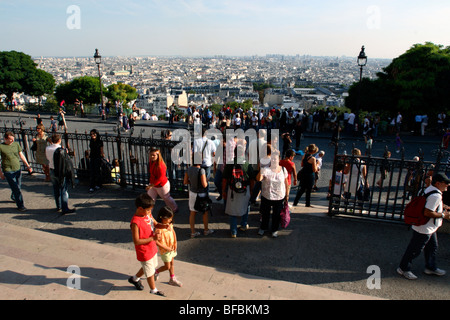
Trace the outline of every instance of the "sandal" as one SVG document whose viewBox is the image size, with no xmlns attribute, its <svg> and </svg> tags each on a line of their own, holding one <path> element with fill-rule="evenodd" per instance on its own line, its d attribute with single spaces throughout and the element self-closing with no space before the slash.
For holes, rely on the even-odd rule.
<svg viewBox="0 0 450 320">
<path fill-rule="evenodd" d="M 166 297 L 166 296 L 163 292 L 158 290 L 158 291 L 153 293 L 153 292 L 150 291 L 151 294 L 154 294 L 158 296 Z"/>
</svg>

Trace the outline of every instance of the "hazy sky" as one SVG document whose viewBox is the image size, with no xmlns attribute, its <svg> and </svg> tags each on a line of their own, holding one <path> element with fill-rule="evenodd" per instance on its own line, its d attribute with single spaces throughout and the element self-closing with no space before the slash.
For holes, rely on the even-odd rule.
<svg viewBox="0 0 450 320">
<path fill-rule="evenodd" d="M 387 0 L 383 1 L 280 0 L 276 1 L 258 0 L 229 0 L 225 1 L 205 0 L 50 0 L 44 1 L 0 0 L 0 51 L 17 50 L 33 56 L 93 56 L 96 47 L 102 56 L 167 55 L 201 56 L 208 55 L 260 55 L 273 54 L 331 56 L 357 56 L 363 44 L 366 48 L 368 58 L 395 58 L 417 43 L 432 42 L 446 46 L 450 45 L 450 1 Z"/>
</svg>

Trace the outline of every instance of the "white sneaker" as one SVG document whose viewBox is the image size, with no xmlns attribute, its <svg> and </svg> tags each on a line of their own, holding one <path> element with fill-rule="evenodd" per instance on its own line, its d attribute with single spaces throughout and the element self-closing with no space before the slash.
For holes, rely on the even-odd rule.
<svg viewBox="0 0 450 320">
<path fill-rule="evenodd" d="M 434 270 L 432 270 L 425 268 L 424 273 L 428 275 L 433 275 L 442 276 L 446 274 L 446 271 L 441 269 L 437 268 Z"/>
<path fill-rule="evenodd" d="M 407 279 L 410 280 L 416 280 L 418 277 L 414 275 L 411 271 L 403 271 L 402 269 L 398 268 L 397 269 L 397 273 L 401 275 Z"/>
<path fill-rule="evenodd" d="M 175 286 L 182 287 L 182 283 L 179 281 L 174 277 L 169 280 L 169 285 Z"/>
<path fill-rule="evenodd" d="M 276 231 L 272 233 L 272 238 L 277 238 L 278 236 L 278 231 Z"/>
</svg>

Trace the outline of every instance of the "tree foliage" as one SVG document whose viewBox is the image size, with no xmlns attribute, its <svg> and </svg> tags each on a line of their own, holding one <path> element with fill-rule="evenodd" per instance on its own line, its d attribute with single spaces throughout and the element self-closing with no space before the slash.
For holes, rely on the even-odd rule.
<svg viewBox="0 0 450 320">
<path fill-rule="evenodd" d="M 84 76 L 82 77 L 76 78 L 69 82 L 63 83 L 57 86 L 55 91 L 55 95 L 58 101 L 64 100 L 71 105 L 77 99 L 82 100 L 86 104 L 96 104 L 100 103 L 101 99 L 100 83 L 98 77 Z M 103 89 L 104 93 L 106 90 L 104 87 Z"/>
<path fill-rule="evenodd" d="M 2 51 L 0 54 L 0 94 L 5 94 L 8 100 L 12 99 L 14 93 L 22 93 L 33 96 L 40 96 L 52 93 L 55 85 L 55 81 L 52 75 L 40 69 L 37 69 L 37 64 L 32 60 L 30 56 L 21 52 L 13 51 Z"/>
<path fill-rule="evenodd" d="M 129 85 L 121 83 L 116 83 L 118 84 L 113 84 L 109 86 L 108 86 L 107 90 L 105 94 L 110 100 L 115 101 L 119 101 L 123 103 L 127 104 L 131 101 L 136 99 L 138 96 L 138 94 L 135 88 Z"/>
<path fill-rule="evenodd" d="M 422 44 L 415 44 L 405 53 L 394 59 L 390 65 L 377 74 L 378 78 L 374 80 L 365 79 L 351 86 L 346 102 L 347 106 L 354 110 L 358 107 L 359 95 L 361 93 L 360 110 L 373 111 L 390 111 L 395 112 L 399 111 L 405 114 L 424 114 L 433 115 L 445 110 L 450 110 L 449 88 L 450 80 L 450 47 L 428 43 Z"/>
</svg>

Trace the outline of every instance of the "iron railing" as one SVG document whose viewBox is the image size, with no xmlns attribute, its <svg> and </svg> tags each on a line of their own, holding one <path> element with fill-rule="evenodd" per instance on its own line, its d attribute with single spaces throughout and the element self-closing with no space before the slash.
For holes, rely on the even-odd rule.
<svg viewBox="0 0 450 320">
<path fill-rule="evenodd" d="M 133 188 L 144 188 L 149 183 L 149 150 L 153 147 L 159 148 L 167 167 L 167 176 L 171 184 L 171 192 L 179 192 L 184 193 L 188 191 L 187 186 L 183 184 L 183 178 L 188 166 L 186 164 L 176 165 L 171 161 L 171 149 L 179 143 L 178 141 L 126 136 L 121 135 L 120 130 L 115 134 L 100 134 L 99 138 L 103 141 L 105 158 L 111 165 L 116 158 L 119 162 L 120 168 L 120 181 L 111 182 L 119 184 L 123 187 L 130 186 Z M 71 157 L 76 171 L 76 175 L 77 179 L 81 180 L 81 174 L 85 168 L 82 163 L 86 150 L 89 150 L 89 145 L 90 137 L 89 133 L 65 133 L 60 133 L 62 138 L 62 146 L 68 148 Z M 31 151 L 32 139 L 36 136 L 37 131 L 33 129 L 24 129 L 21 124 L 20 128 L 12 128 L 0 127 L 0 133 L 3 135 L 6 131 L 10 131 L 14 133 L 16 141 L 20 144 L 27 159 L 32 167 L 34 172 L 43 173 L 42 166 L 36 162 L 34 152 Z M 51 133 L 46 133 L 50 137 Z"/>
<path fill-rule="evenodd" d="M 442 161 L 447 152 L 441 148 L 435 151 L 436 162 L 425 161 L 421 150 L 416 160 L 405 160 L 403 155 L 400 159 L 390 159 L 386 148 L 385 157 L 358 156 L 342 154 L 337 154 L 337 146 L 336 148 L 331 186 L 334 186 L 336 178 L 336 166 L 347 167 L 346 185 L 340 185 L 340 193 L 334 196 L 333 187 L 331 189 L 328 214 L 332 216 L 339 215 L 344 216 L 385 220 L 399 222 L 403 221 L 403 212 L 406 205 L 412 198 L 420 193 L 429 185 L 430 179 L 434 172 L 450 172 L 450 164 Z M 364 194 L 365 181 L 367 181 L 369 191 Z M 360 179 L 364 169 L 366 173 L 365 180 Z"/>
</svg>

